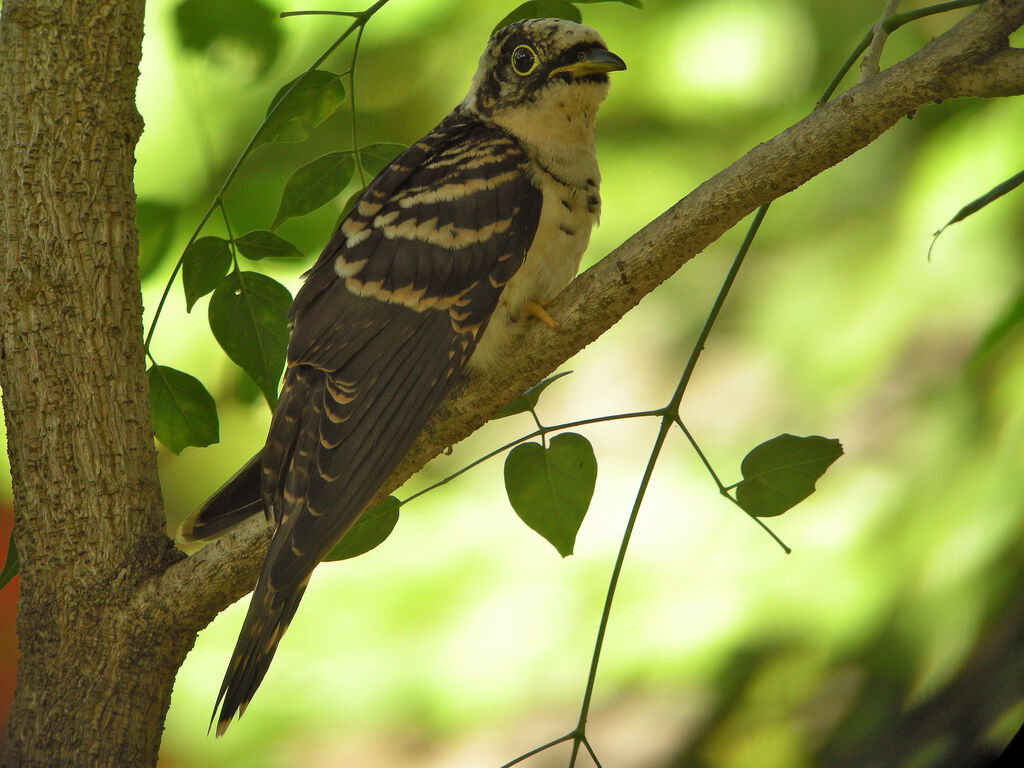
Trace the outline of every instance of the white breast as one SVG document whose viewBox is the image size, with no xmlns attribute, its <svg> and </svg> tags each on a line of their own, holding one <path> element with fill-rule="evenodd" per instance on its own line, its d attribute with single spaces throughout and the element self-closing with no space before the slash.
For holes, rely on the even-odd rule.
<svg viewBox="0 0 1024 768">
<path fill-rule="evenodd" d="M 594 123 L 598 107 L 607 94 L 607 82 L 576 81 L 563 87 L 547 87 L 533 103 L 495 111 L 486 118 L 517 139 L 531 160 L 527 172 L 544 197 L 537 231 L 523 264 L 503 289 L 495 312 L 484 331 L 468 364 L 471 369 L 479 370 L 491 367 L 500 357 L 522 324 L 517 324 L 524 305 L 529 302 L 545 302 L 553 298 L 570 283 L 577 271 L 593 227 L 600 215 L 599 174 L 595 152 Z"/>
<path fill-rule="evenodd" d="M 552 299 L 571 282 L 578 270 L 582 255 L 588 245 L 592 228 L 599 218 L 600 204 L 597 178 L 591 178 L 588 187 L 580 188 L 559 182 L 550 174 L 539 168 L 534 171 L 534 180 L 541 188 L 543 200 L 537 231 L 522 266 L 505 286 L 500 296 L 498 305 L 469 362 L 470 367 L 477 370 L 489 368 L 497 361 L 515 333 L 524 305 L 528 302 L 546 302 Z"/>
</svg>

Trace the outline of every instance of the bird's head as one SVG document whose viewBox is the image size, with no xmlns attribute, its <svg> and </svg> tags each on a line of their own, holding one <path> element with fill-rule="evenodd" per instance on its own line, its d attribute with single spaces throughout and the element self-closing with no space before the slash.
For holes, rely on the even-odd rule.
<svg viewBox="0 0 1024 768">
<path fill-rule="evenodd" d="M 493 34 L 482 56 L 464 105 L 483 118 L 495 118 L 513 111 L 524 113 L 536 110 L 556 111 L 579 114 L 582 110 L 593 114 L 608 92 L 608 72 L 627 69 L 622 59 L 609 51 L 600 35 L 593 29 L 568 20 L 548 18 L 523 20 L 500 29 Z"/>
</svg>

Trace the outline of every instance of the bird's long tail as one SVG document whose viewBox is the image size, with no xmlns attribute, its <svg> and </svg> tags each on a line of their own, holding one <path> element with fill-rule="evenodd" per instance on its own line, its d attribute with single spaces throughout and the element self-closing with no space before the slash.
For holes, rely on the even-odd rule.
<svg viewBox="0 0 1024 768">
<path fill-rule="evenodd" d="M 218 695 L 210 725 L 216 720 L 216 733 L 218 737 L 224 734 L 235 714 L 242 715 L 268 670 L 281 638 L 293 617 L 308 583 L 309 575 L 293 590 L 287 593 L 273 592 L 266 584 L 265 574 L 261 574 L 227 670 Z"/>
</svg>

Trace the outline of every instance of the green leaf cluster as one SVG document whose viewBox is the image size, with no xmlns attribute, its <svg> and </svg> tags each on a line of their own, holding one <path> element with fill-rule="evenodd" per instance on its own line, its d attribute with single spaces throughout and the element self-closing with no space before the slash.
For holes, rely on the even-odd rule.
<svg viewBox="0 0 1024 768">
<path fill-rule="evenodd" d="M 251 50 L 259 60 L 261 72 L 265 72 L 277 58 L 281 45 L 281 32 L 274 10 L 258 0 L 184 0 L 175 7 L 175 21 L 182 46 L 202 53 L 208 53 L 215 42 L 221 39 L 233 40 Z"/>
<path fill-rule="evenodd" d="M 492 31 L 492 33 L 508 25 L 520 20 L 532 18 L 559 18 L 577 22 L 582 22 L 582 15 L 580 9 L 575 5 L 602 2 L 619 2 L 637 8 L 643 8 L 642 0 L 528 0 L 518 6 L 499 21 Z"/>
<path fill-rule="evenodd" d="M 302 256 L 299 248 L 272 230 L 253 230 L 234 238 L 217 236 L 194 237 L 179 260 L 187 311 L 191 311 L 199 299 L 210 294 L 209 321 L 212 333 L 227 354 L 252 379 L 272 408 L 277 398 L 277 387 L 285 360 L 288 340 L 287 317 L 292 295 L 274 279 L 239 267 L 238 255 L 253 261 Z M 378 173 L 406 147 L 391 143 L 374 143 L 348 151 L 332 152 L 315 159 L 295 171 L 287 181 L 271 229 L 275 229 L 290 218 L 305 215 L 329 202 L 350 185 L 358 170 L 361 181 Z M 176 453 L 191 445 L 206 446 L 218 439 L 218 421 L 213 398 L 196 378 L 154 362 L 149 371 L 154 427 L 157 438 Z M 264 144 L 303 141 L 344 103 L 346 92 L 341 75 L 314 68 L 281 87 L 271 100 L 264 120 L 248 150 Z M 172 239 L 177 209 L 156 202 L 139 205 L 138 220 L 146 267 L 159 261 Z M 193 1 L 178 6 L 179 27 L 187 45 L 204 51 L 212 39 L 192 33 L 193 25 L 202 26 L 207 35 L 233 35 L 237 28 L 209 20 L 232 3 L 226 1 L 201 10 Z M 346 212 L 354 205 L 363 188 L 362 183 L 346 204 Z M 222 193 L 211 212 L 219 207 L 227 223 L 227 214 Z M 246 29 L 244 21 L 237 29 Z"/>
</svg>

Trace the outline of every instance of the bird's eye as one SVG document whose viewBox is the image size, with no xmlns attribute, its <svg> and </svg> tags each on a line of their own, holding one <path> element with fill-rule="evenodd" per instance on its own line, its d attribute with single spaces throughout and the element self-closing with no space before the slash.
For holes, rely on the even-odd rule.
<svg viewBox="0 0 1024 768">
<path fill-rule="evenodd" d="M 519 45 L 512 51 L 511 61 L 513 70 L 520 76 L 525 76 L 533 72 L 538 67 L 538 59 L 534 50 L 529 45 Z"/>
</svg>

